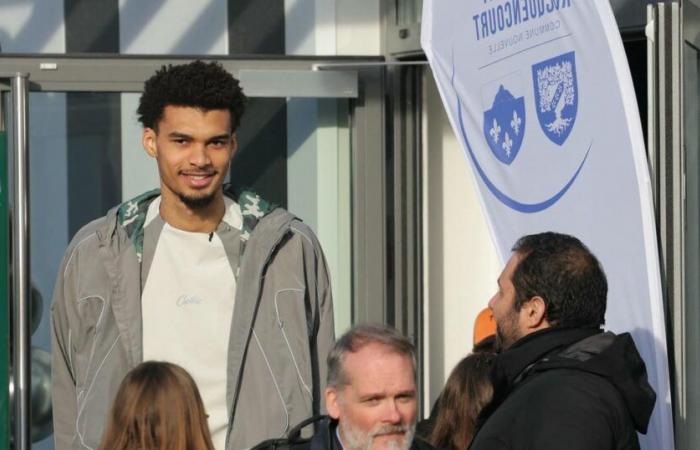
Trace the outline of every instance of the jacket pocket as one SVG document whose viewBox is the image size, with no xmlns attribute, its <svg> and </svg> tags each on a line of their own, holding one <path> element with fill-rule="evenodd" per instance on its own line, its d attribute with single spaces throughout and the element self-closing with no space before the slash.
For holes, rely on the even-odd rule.
<svg viewBox="0 0 700 450">
<path fill-rule="evenodd" d="M 275 295 L 275 324 L 279 334 L 277 338 L 281 340 L 281 346 L 283 350 L 280 355 L 294 371 L 298 388 L 310 405 L 313 397 L 313 380 L 311 375 L 309 342 L 305 303 L 306 290 L 298 288 L 288 288 L 277 291 Z"/>
</svg>

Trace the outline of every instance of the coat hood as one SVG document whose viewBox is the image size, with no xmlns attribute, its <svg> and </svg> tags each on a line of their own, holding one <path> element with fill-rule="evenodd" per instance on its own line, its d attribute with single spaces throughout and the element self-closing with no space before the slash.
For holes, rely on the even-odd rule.
<svg viewBox="0 0 700 450">
<path fill-rule="evenodd" d="M 574 369 L 598 375 L 609 381 L 620 394 L 637 430 L 645 434 L 655 402 L 656 394 L 648 382 L 645 363 L 642 359 L 630 334 L 626 333 L 618 335 L 595 328 L 550 328 L 527 335 L 496 358 L 491 374 L 491 378 L 494 388 L 493 401 L 481 412 L 478 423 L 483 423 L 519 384 L 533 374 L 558 369 Z"/>
<path fill-rule="evenodd" d="M 564 368 L 580 370 L 601 376 L 610 382 L 621 395 L 637 430 L 646 433 L 650 418 L 655 404 L 656 394 L 648 382 L 646 367 L 630 334 L 626 333 L 616 335 L 610 331 L 591 336 L 572 345 L 560 353 L 550 357 L 545 358 L 533 368 L 533 372 L 539 372 Z"/>
<path fill-rule="evenodd" d="M 141 260 L 143 249 L 144 227 L 148 208 L 152 201 L 160 195 L 160 189 L 154 189 L 122 203 L 108 213 L 108 223 L 112 224 L 109 235 L 116 231 L 117 225 L 122 227 L 135 248 L 137 256 Z M 277 205 L 267 202 L 254 192 L 249 190 L 237 191 L 229 186 L 224 186 L 224 194 L 238 203 L 240 207 L 243 221 L 241 237 L 241 256 L 251 233 L 261 219 L 276 209 Z"/>
</svg>

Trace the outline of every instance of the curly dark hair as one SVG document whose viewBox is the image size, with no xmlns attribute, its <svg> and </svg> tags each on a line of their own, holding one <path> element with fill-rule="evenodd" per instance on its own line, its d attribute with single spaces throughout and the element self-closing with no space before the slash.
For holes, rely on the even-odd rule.
<svg viewBox="0 0 700 450">
<path fill-rule="evenodd" d="M 539 295 L 544 301 L 546 306 L 546 317 L 552 326 L 563 327 L 592 327 L 604 324 L 608 287 L 605 274 L 599 261 L 579 239 L 569 235 L 551 232 L 547 232 L 521 237 L 516 243 L 512 250 L 520 255 L 521 259 L 513 273 L 512 280 L 516 295 L 514 308 L 519 311 L 524 302 Z"/>
<path fill-rule="evenodd" d="M 137 111 L 139 120 L 145 127 L 157 130 L 158 124 L 162 118 L 165 106 L 171 105 L 200 108 L 206 111 L 213 110 L 226 109 L 230 111 L 232 132 L 237 129 L 245 109 L 246 99 L 239 82 L 217 62 L 205 62 L 198 60 L 187 64 L 162 66 L 158 71 L 145 82 L 143 94 L 140 99 Z"/>
</svg>

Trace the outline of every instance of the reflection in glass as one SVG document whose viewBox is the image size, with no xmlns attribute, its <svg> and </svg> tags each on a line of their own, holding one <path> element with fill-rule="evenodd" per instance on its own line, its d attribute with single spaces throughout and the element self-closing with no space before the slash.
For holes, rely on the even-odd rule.
<svg viewBox="0 0 700 450">
<path fill-rule="evenodd" d="M 685 330 L 685 375 L 686 403 L 684 415 L 681 407 L 682 420 L 689 424 L 696 423 L 700 418 L 700 385 L 696 381 L 700 375 L 700 326 L 700 303 L 697 298 L 700 293 L 700 89 L 700 56 L 697 49 L 686 43 L 683 48 L 684 68 L 683 81 L 685 102 L 683 114 L 684 126 L 683 144 L 685 149 L 686 181 L 685 273 L 684 316 Z M 686 442 L 700 442 L 700 427 L 689 426 L 685 429 L 688 434 Z"/>
<path fill-rule="evenodd" d="M 31 278 L 44 300 L 39 325 L 32 337 L 32 346 L 50 351 L 50 301 L 60 262 L 69 241 L 77 229 L 122 201 L 159 185 L 155 162 L 141 149 L 141 127 L 136 118 L 137 94 L 81 92 L 63 93 L 32 92 L 29 99 L 29 133 Z M 237 173 L 251 187 L 274 194 L 276 203 L 286 206 L 316 231 L 327 257 L 333 288 L 337 334 L 349 327 L 351 319 L 351 212 L 349 102 L 343 99 L 250 99 L 249 109 L 239 132 L 239 152 L 246 156 L 231 173 L 232 183 Z M 50 437 L 33 448 L 47 450 L 54 448 Z"/>
<path fill-rule="evenodd" d="M 399 26 L 406 26 L 417 23 L 420 23 L 421 19 L 422 6 L 423 2 L 422 0 L 396 0 L 396 13 L 397 11 L 396 24 Z"/>
</svg>

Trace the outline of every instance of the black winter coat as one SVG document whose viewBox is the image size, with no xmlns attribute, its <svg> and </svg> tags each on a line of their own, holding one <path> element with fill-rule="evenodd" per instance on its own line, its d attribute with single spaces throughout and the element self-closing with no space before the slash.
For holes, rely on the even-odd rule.
<svg viewBox="0 0 700 450">
<path fill-rule="evenodd" d="M 497 357 L 492 373 L 494 385 L 494 399 L 479 417 L 478 430 L 469 450 L 626 450 L 639 449 L 637 430 L 645 434 L 655 401 L 655 393 L 648 383 L 645 366 L 630 335 L 625 333 L 618 336 L 596 329 L 552 328 L 526 336 Z"/>
</svg>

